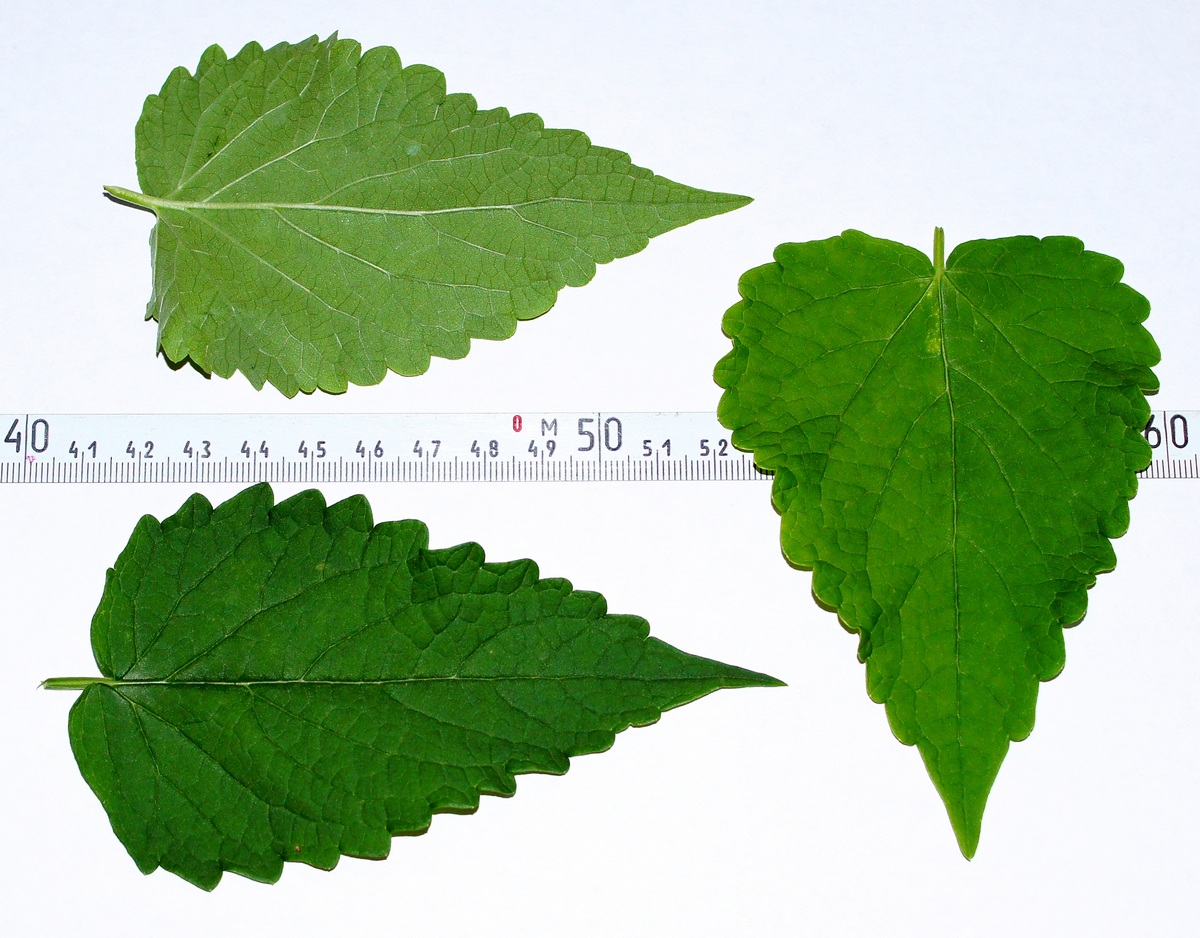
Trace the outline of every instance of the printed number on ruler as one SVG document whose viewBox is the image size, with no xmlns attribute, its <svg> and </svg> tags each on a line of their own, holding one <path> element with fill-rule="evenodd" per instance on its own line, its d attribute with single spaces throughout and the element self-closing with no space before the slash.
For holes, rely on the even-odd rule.
<svg viewBox="0 0 1200 938">
<path fill-rule="evenodd" d="M 1193 445 L 1189 433 L 1189 417 L 1193 428 L 1200 430 L 1200 412 L 1186 412 L 1154 411 L 1143 432 L 1152 450 L 1152 464 L 1139 475 L 1143 478 L 1200 479 L 1200 446 Z"/>
<path fill-rule="evenodd" d="M 491 481 L 635 481 L 770 480 L 755 468 L 751 457 L 731 446 L 729 434 L 710 413 L 603 413 L 540 414 L 269 415 L 2 415 L 0 427 L 8 430 L 0 446 L 0 482 L 298 482 Z"/>
</svg>

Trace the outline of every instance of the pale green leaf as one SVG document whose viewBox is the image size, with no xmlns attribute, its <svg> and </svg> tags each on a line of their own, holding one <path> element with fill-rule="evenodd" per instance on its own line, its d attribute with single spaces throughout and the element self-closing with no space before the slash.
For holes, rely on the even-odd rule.
<svg viewBox="0 0 1200 938">
<path fill-rule="evenodd" d="M 640 617 L 607 614 L 604 598 L 559 579 L 541 579 L 532 560 L 488 564 L 476 543 L 430 551 L 425 525 L 413 520 L 373 525 L 367 500 L 356 496 L 327 508 L 319 492 L 307 491 L 274 506 L 271 488 L 259 484 L 215 509 L 198 494 L 166 521 L 143 517 L 109 575 L 91 630 L 94 653 L 103 678 L 52 678 L 46 687 L 83 690 L 70 715 L 70 741 L 83 775 L 107 811 L 115 832 L 144 873 L 161 867 L 210 890 L 227 869 L 268 883 L 279 878 L 285 859 L 332 869 L 341 854 L 382 859 L 395 835 L 422 833 L 435 812 L 471 812 L 482 794 L 512 795 L 518 772 L 565 773 L 569 757 L 606 750 L 622 729 L 656 722 L 662 712 L 724 687 L 778 686 L 773 678 L 684 653 L 651 637 Z"/>
<path fill-rule="evenodd" d="M 218 45 L 206 50 L 194 74 L 177 67 L 158 94 L 149 96 L 137 126 L 137 164 L 142 193 L 107 186 L 113 197 L 150 209 L 158 217 L 151 238 L 154 280 L 147 316 L 158 320 L 158 344 L 166 357 L 227 378 L 239 370 L 259 389 L 268 381 L 287 395 L 379 383 L 389 369 L 409 376 L 426 372 L 432 355 L 455 360 L 467 354 L 471 338 L 500 339 L 513 335 L 518 321 L 538 317 L 552 307 L 560 288 L 588 283 L 599 264 L 643 250 L 650 238 L 692 221 L 736 209 L 750 199 L 686 187 L 634 165 L 625 153 L 592 145 L 580 131 L 547 129 L 533 113 L 511 116 L 502 108 L 480 111 L 469 94 L 446 95 L 443 73 L 421 64 L 403 68 L 395 50 L 383 46 L 362 53 L 358 43 L 333 37 L 264 49 L 252 42 L 230 60 Z"/>
<path fill-rule="evenodd" d="M 1150 412 L 1142 391 L 1156 388 L 1157 347 L 1141 324 L 1150 309 L 1144 298 L 1121 282 L 1122 264 L 1064 236 L 965 242 L 943 265 L 939 230 L 934 261 L 912 248 L 849 231 L 825 241 L 780 245 L 774 263 L 751 270 L 740 281 L 741 300 L 726 313 L 723 327 L 735 346 L 716 368 L 716 381 L 725 389 L 718 416 L 762 469 L 774 472 L 773 501 L 782 516 L 782 547 L 788 561 L 813 570 L 813 594 L 858 635 L 871 699 L 884 703 L 895 736 L 917 746 L 944 801 L 965 856 L 975 853 L 986 799 L 1009 745 L 1032 731 L 1038 684 L 1057 676 L 1064 664 L 1063 629 L 1084 617 L 1087 589 L 1116 562 L 1109 540 L 1126 531 L 1137 471 L 1149 463 L 1150 450 L 1141 433 Z"/>
</svg>

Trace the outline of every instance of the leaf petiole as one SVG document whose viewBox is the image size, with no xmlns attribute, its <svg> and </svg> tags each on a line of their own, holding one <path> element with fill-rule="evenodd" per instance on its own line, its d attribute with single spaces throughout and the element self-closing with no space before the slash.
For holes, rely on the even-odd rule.
<svg viewBox="0 0 1200 938">
<path fill-rule="evenodd" d="M 155 207 L 160 201 L 142 193 L 121 187 L 103 185 L 104 195 L 111 200 L 128 206 L 155 213 Z"/>
<path fill-rule="evenodd" d="M 57 690 L 82 690 L 95 683 L 114 685 L 123 683 L 115 679 L 100 677 L 60 677 L 47 679 L 42 682 L 40 687 L 44 689 Z"/>
</svg>

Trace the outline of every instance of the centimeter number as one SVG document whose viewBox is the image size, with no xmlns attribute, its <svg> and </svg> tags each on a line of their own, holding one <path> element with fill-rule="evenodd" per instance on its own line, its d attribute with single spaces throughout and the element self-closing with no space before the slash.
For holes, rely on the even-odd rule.
<svg viewBox="0 0 1200 938">
<path fill-rule="evenodd" d="M 271 415 L 0 415 L 0 483 L 400 482 L 463 481 L 748 481 L 772 478 L 754 467 L 752 457 L 732 447 L 728 434 L 709 413 L 596 413 L 539 414 Z M 1155 411 L 1143 430 L 1154 460 L 1139 476 L 1148 479 L 1200 479 L 1200 446 L 1191 442 L 1189 427 L 1200 424 L 1200 411 Z"/>
</svg>

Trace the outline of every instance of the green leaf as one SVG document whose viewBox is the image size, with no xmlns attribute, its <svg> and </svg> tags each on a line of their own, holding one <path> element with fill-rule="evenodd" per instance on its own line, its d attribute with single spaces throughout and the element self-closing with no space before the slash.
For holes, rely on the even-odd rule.
<svg viewBox="0 0 1200 938">
<path fill-rule="evenodd" d="M 158 218 L 151 237 L 154 281 L 147 317 L 157 319 L 159 348 L 172 363 L 188 360 L 204 371 L 228 377 L 240 369 L 257 389 L 268 381 L 286 395 L 380 383 L 388 369 L 410 376 L 425 372 L 433 355 L 454 360 L 466 356 L 471 338 L 502 339 L 513 335 L 517 323 L 549 311 L 560 288 L 588 283 L 597 265 L 641 251 L 650 238 L 690 222 L 738 208 L 750 199 L 682 186 L 632 164 L 625 153 L 593 146 L 580 131 L 546 129 L 534 114 L 510 115 L 502 108 L 480 111 L 469 94 L 446 95 L 443 73 L 421 64 L 403 68 L 395 50 L 380 46 L 360 55 L 359 43 L 334 37 L 263 49 L 253 42 L 231 59 L 215 44 L 204 53 L 194 75 L 177 67 L 158 94 L 149 96 L 136 129 L 138 177 L 144 194 L 106 186 L 113 198 L 151 209 Z"/>
<path fill-rule="evenodd" d="M 1150 413 L 1142 391 L 1154 389 L 1158 348 L 1141 324 L 1150 309 L 1144 298 L 1121 282 L 1122 265 L 1068 237 L 1020 237 L 964 243 L 943 265 L 940 228 L 933 263 L 918 250 L 851 230 L 829 240 L 779 246 L 774 263 L 748 271 L 740 280 L 741 299 L 723 319 L 734 348 L 716 367 L 721 421 L 762 469 L 774 472 L 773 501 L 782 518 L 782 549 L 790 563 L 813 570 L 813 594 L 859 637 L 870 697 L 884 704 L 893 732 L 903 743 L 917 746 L 946 806 L 964 856 L 975 854 L 986 798 L 1010 743 L 1032 731 L 1038 683 L 1055 677 L 1064 665 L 1063 629 L 1081 620 L 1095 576 L 1116 564 L 1109 539 L 1126 531 L 1138 470 L 1149 464 L 1150 449 L 1140 433 Z"/>
<path fill-rule="evenodd" d="M 662 712 L 724 687 L 778 686 L 774 678 L 686 654 L 649 636 L 644 619 L 607 613 L 604 599 L 560 579 L 541 579 L 532 560 L 488 564 L 476 543 L 430 551 L 425 526 L 416 520 L 373 524 L 367 501 L 356 496 L 327 508 L 319 492 L 307 491 L 274 506 L 270 486 L 259 484 L 215 509 L 198 494 L 164 522 L 144 516 L 109 574 L 92 626 L 92 645 L 103 678 L 53 678 L 44 686 L 84 690 L 70 712 L 70 740 L 81 771 L 107 811 L 114 830 L 143 873 L 161 866 L 209 890 L 227 869 L 267 883 L 277 880 L 287 859 L 330 870 L 341 855 L 386 857 L 392 836 L 424 832 L 435 812 L 471 812 L 482 794 L 512 795 L 517 772 L 565 773 L 570 756 L 606 750 L 624 728 L 654 723 Z"/>
</svg>

